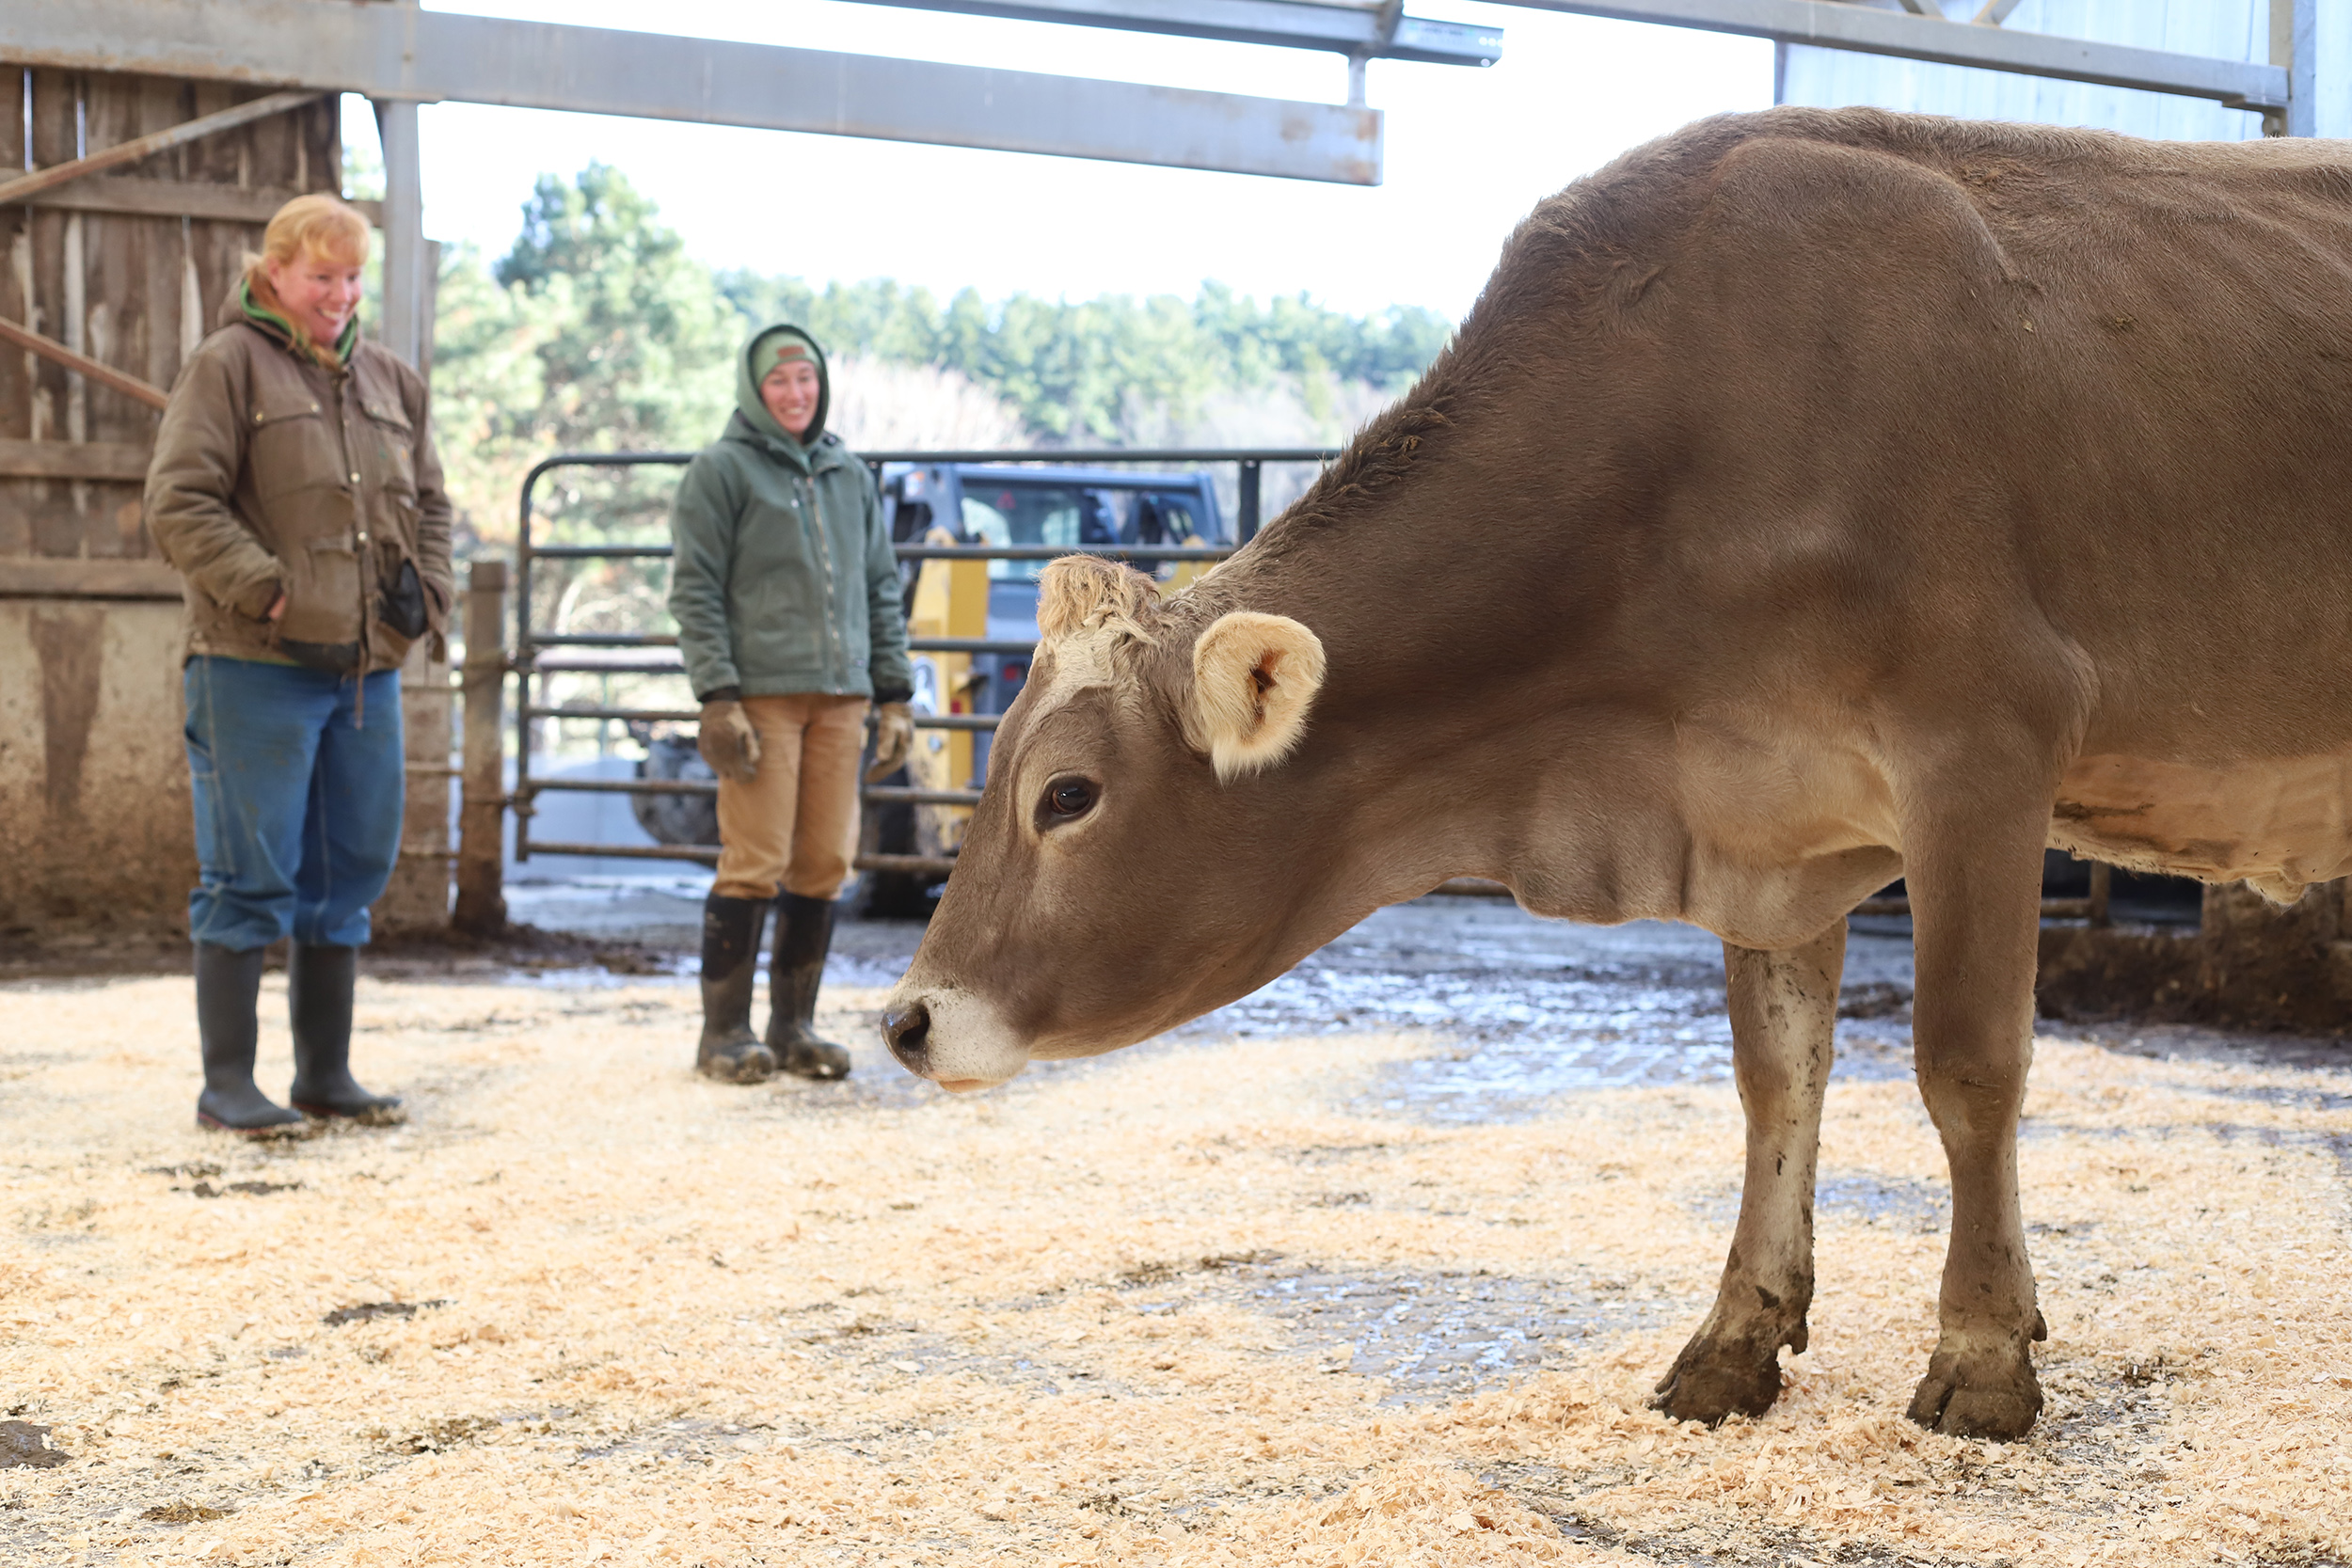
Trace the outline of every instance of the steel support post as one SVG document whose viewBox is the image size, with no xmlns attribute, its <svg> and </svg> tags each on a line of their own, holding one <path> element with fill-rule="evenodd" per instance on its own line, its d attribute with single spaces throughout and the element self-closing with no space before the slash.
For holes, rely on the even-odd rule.
<svg viewBox="0 0 2352 1568">
<path fill-rule="evenodd" d="M 383 205 L 383 311 L 376 334 L 380 341 L 413 367 L 424 364 L 428 282 L 424 275 L 426 247 L 423 239 L 419 105 L 413 101 L 377 99 L 373 103 L 382 145 L 386 184 Z"/>
<path fill-rule="evenodd" d="M 1237 535 L 1244 544 L 1254 538 L 1260 527 L 1262 466 L 1259 461 L 1252 459 L 1239 462 Z"/>
<path fill-rule="evenodd" d="M 2316 136 L 2319 103 L 2316 81 L 2318 0 L 2270 0 L 2270 64 L 2286 69 L 2288 83 L 2287 104 L 2265 111 L 2263 121 L 2265 134 L 2274 136 Z"/>
<path fill-rule="evenodd" d="M 504 824 L 502 700 L 507 660 L 502 635 L 508 574 L 504 562 L 487 561 L 470 564 L 466 605 L 467 627 L 463 679 L 464 718 L 461 809 L 454 928 L 475 936 L 493 936 L 503 930 L 508 918 L 501 890 Z"/>
</svg>

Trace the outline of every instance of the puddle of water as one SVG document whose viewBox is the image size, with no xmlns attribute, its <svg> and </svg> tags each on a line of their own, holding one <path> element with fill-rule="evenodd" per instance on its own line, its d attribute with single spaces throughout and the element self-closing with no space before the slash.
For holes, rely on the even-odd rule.
<svg viewBox="0 0 2352 1568">
<path fill-rule="evenodd" d="M 1556 1367 L 1590 1337 L 1647 1325 L 1687 1309 L 1687 1304 L 1560 1281 L 1472 1275 L 1426 1275 L 1387 1271 L 1348 1272 L 1278 1265 L 1235 1270 L 1237 1284 L 1251 1306 L 1289 1326 L 1295 1354 L 1311 1355 L 1327 1370 L 1386 1379 L 1393 1386 L 1386 1402 L 1407 1403 L 1454 1399 L 1504 1384 L 1549 1362 Z"/>
<path fill-rule="evenodd" d="M 1824 1170 L 1817 1176 L 1814 1208 L 1817 1221 L 1844 1220 L 1902 1232 L 1940 1235 L 1947 1229 L 1949 1211 L 1949 1189 L 1940 1183 L 1881 1176 L 1874 1173 Z M 1727 1236 L 1739 1213 L 1740 1194 L 1736 1186 L 1703 1196 L 1690 1205 L 1692 1212 L 1709 1227 Z"/>
<path fill-rule="evenodd" d="M 1453 1125 L 1532 1119 L 1562 1095 L 1605 1088 L 1727 1081 L 1731 1069 L 1731 1032 L 1724 1009 L 1721 942 L 1697 928 L 1646 921 L 1602 928 L 1540 919 L 1501 900 L 1434 898 L 1380 911 L 1260 990 L 1165 1037 L 1164 1049 L 1225 1039 L 1374 1031 L 1423 1031 L 1446 1047 L 1384 1069 L 1361 1106 Z M 1836 1076 L 1846 1079 L 1907 1078 L 1911 1071 L 1909 938 L 1859 932 L 1850 937 Z M 924 932 L 919 922 L 850 922 L 840 926 L 826 974 L 831 986 L 884 989 L 902 975 Z M 920 1102 L 930 1093 L 878 1056 L 869 1071 L 863 1053 L 850 1087 L 826 1099 L 843 1106 Z M 691 982 L 696 965 L 687 954 L 664 976 L 617 975 L 599 970 L 548 970 L 529 978 L 541 985 L 595 988 Z M 644 904 L 681 901 L 681 890 L 581 884 L 564 890 L 572 896 Z M 1083 1064 L 1055 1064 L 1038 1070 L 1083 1070 Z"/>
<path fill-rule="evenodd" d="M 1428 1031 L 1460 1046 L 1388 1068 L 1360 1102 L 1365 1107 L 1454 1125 L 1530 1119 L 1560 1095 L 1603 1088 L 1727 1081 L 1731 1074 L 1732 1032 L 1724 1008 L 1721 942 L 1694 928 L 1646 922 L 1605 929 L 1540 920 L 1512 907 L 1468 910 L 1438 900 L 1383 910 L 1265 988 L 1178 1031 L 1185 1037 L 1327 1035 L 1371 1029 Z M 1839 1024 L 1836 1078 L 1871 1080 L 1911 1076 L 1910 951 L 1907 940 L 1857 935 L 1851 940 L 1844 997 L 1851 1017 Z"/>
</svg>

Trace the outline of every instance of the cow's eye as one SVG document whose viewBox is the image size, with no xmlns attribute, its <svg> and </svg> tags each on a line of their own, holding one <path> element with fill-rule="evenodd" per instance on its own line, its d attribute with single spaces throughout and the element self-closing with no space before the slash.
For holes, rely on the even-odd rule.
<svg viewBox="0 0 2352 1568">
<path fill-rule="evenodd" d="M 1090 782 L 1081 779 L 1067 779 L 1055 782 L 1047 787 L 1044 803 L 1049 820 L 1066 820 L 1082 815 L 1092 808 L 1098 798 L 1097 786 Z"/>
</svg>

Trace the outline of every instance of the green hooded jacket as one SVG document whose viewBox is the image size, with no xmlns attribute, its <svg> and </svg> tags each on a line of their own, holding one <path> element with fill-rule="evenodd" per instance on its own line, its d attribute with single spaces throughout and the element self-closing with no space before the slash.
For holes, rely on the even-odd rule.
<svg viewBox="0 0 2352 1568">
<path fill-rule="evenodd" d="M 829 374 L 820 349 L 799 328 L 780 326 L 755 333 L 737 359 L 738 404 L 719 440 L 694 457 L 680 483 L 670 515 L 675 551 L 668 598 L 688 675 L 698 702 L 731 688 L 746 696 L 822 692 L 903 702 L 912 690 L 900 578 L 876 485 L 864 463 L 823 428 L 830 399 Z M 803 439 L 795 440 L 768 413 L 752 375 L 753 356 L 760 341 L 780 331 L 804 341 L 820 377 L 816 418 Z"/>
</svg>

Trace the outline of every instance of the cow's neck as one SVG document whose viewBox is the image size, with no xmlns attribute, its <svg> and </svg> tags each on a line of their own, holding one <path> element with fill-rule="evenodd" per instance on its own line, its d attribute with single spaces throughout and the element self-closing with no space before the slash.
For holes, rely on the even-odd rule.
<svg viewBox="0 0 2352 1568">
<path fill-rule="evenodd" d="M 1788 946 L 1900 871 L 1898 856 L 1853 836 L 1882 802 L 1843 773 L 1845 752 L 1803 745 L 1802 716 L 1724 702 L 1689 656 L 1689 598 L 1656 538 L 1670 526 L 1625 491 L 1597 488 L 1602 443 L 1558 439 L 1531 461 L 1528 440 L 1487 442 L 1458 430 L 1438 450 L 1309 520 L 1296 508 L 1210 582 L 1221 586 L 1203 612 L 1246 609 L 1293 617 L 1323 640 L 1328 670 L 1299 752 L 1280 766 L 1297 830 L 1310 841 L 1295 874 L 1317 886 L 1311 936 L 1327 942 L 1370 910 L 1466 874 L 1504 879 L 1535 912 L 1601 924 L 1644 918 L 1691 920 L 1745 946 Z M 1756 785 L 1758 767 L 1799 801 L 1782 812 Z M 1815 800 L 1836 804 L 1819 824 L 1803 817 Z"/>
<path fill-rule="evenodd" d="M 1591 816 L 1558 809 L 1585 775 L 1613 783 L 1641 763 L 1642 741 L 1605 692 L 1578 674 L 1579 656 L 1608 618 L 1611 571 L 1569 515 L 1527 507 L 1466 527 L 1477 500 L 1457 475 L 1485 466 L 1460 448 L 1353 499 L 1345 512 L 1305 522 L 1295 510 L 1214 579 L 1222 589 L 1203 610 L 1245 609 L 1292 617 L 1312 628 L 1325 643 L 1328 670 L 1300 752 L 1286 764 L 1300 798 L 1295 817 L 1315 838 L 1333 890 L 1323 926 L 1343 927 L 1374 906 L 1416 895 L 1454 875 L 1511 878 L 1548 911 L 1601 922 L 1677 913 L 1674 876 L 1660 868 L 1678 851 L 1677 824 L 1614 815 L 1611 832 L 1585 834 Z"/>
</svg>

